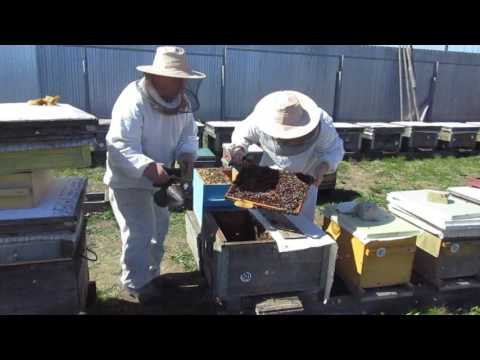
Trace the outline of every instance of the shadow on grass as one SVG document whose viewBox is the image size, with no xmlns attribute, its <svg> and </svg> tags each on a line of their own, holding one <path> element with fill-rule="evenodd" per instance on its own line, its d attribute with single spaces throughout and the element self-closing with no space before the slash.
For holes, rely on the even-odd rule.
<svg viewBox="0 0 480 360">
<path fill-rule="evenodd" d="M 329 203 L 333 203 L 346 202 L 351 201 L 362 196 L 359 192 L 353 190 L 339 189 L 332 190 L 320 191 L 319 190 L 317 200 L 317 205 L 323 205 Z"/>
<path fill-rule="evenodd" d="M 157 304 L 146 305 L 121 298 L 108 298 L 104 300 L 98 299 L 96 304 L 91 307 L 88 311 L 89 314 L 102 315 L 212 315 L 216 314 L 216 308 L 206 283 L 198 271 L 193 272 L 177 273 L 168 273 L 160 275 L 154 282 L 161 288 L 160 293 L 163 294 L 163 299 Z"/>
</svg>

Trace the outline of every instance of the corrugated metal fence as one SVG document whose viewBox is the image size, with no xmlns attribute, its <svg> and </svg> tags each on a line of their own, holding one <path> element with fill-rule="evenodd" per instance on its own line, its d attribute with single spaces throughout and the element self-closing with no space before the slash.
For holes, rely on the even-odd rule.
<svg viewBox="0 0 480 360">
<path fill-rule="evenodd" d="M 250 113 L 258 100 L 274 90 L 292 89 L 303 92 L 310 96 L 323 108 L 333 115 L 336 103 L 336 121 L 394 121 L 399 119 L 398 53 L 396 48 L 372 46 L 258 46 L 198 46 L 185 46 L 192 67 L 206 73 L 208 77 L 202 83 L 199 94 L 201 106 L 198 116 L 201 120 L 242 119 Z M 0 102 L 22 101 L 46 95 L 62 95 L 62 100 L 92 113 L 101 118 L 109 117 L 115 100 L 126 85 L 142 75 L 135 70 L 136 65 L 152 63 L 156 46 L 151 45 L 119 46 L 0 46 Z M 439 73 L 430 121 L 478 121 L 480 117 L 480 102 L 476 99 L 480 89 L 480 55 L 463 53 L 414 49 L 414 60 L 417 82 L 417 98 L 420 105 L 427 100 L 436 63 L 438 62 Z M 337 74 L 342 66 L 341 82 L 337 81 Z"/>
</svg>

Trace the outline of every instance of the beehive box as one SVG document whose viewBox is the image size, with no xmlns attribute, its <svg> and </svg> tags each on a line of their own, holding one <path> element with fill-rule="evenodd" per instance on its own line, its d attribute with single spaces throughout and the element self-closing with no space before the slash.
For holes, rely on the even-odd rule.
<svg viewBox="0 0 480 360">
<path fill-rule="evenodd" d="M 444 281 L 450 279 L 469 277 L 478 277 L 480 274 L 480 237 L 474 238 L 440 239 L 440 237 L 426 231 L 424 231 L 418 236 L 417 249 L 414 265 L 414 271 L 421 277 L 441 289 Z"/>
<path fill-rule="evenodd" d="M 437 125 L 432 125 L 431 123 L 427 123 L 415 121 L 410 122 L 408 121 L 403 121 L 399 122 L 393 122 L 392 125 L 399 125 L 405 127 L 402 136 L 405 141 L 406 147 L 411 150 L 422 149 L 434 149 L 437 147 L 438 139 L 441 128 L 441 126 Z"/>
<path fill-rule="evenodd" d="M 0 265 L 0 294 L 2 294 L 0 304 L 0 314 L 77 314 L 85 309 L 87 301 L 89 279 L 88 262 L 85 255 L 86 243 L 85 227 L 83 226 L 74 245 L 73 251 L 66 257 L 51 258 L 40 260 L 21 262 L 16 261 Z"/>
<path fill-rule="evenodd" d="M 364 131 L 362 135 L 366 148 L 371 151 L 386 152 L 391 152 L 395 153 L 400 151 L 401 145 L 401 139 L 403 131 L 403 126 L 397 125 L 393 125 L 389 123 L 358 123 L 356 124 L 364 127 Z"/>
<path fill-rule="evenodd" d="M 389 214 L 382 222 L 364 221 L 355 216 L 341 213 L 332 206 L 325 207 L 323 227 L 327 234 L 337 241 L 339 248 L 336 269 L 338 275 L 351 286 L 363 289 L 383 287 L 410 283 L 416 247 L 416 238 L 420 231 L 408 223 Z"/>
<path fill-rule="evenodd" d="M 0 175 L 14 174 L 20 172 L 46 169 L 69 168 L 82 168 L 91 166 L 91 154 L 92 148 L 95 143 L 95 139 L 91 140 L 86 140 L 58 141 L 52 142 L 25 144 L 2 144 L 0 147 Z"/>
<path fill-rule="evenodd" d="M 359 152 L 361 148 L 362 138 L 362 134 L 364 130 L 364 127 L 357 124 L 337 122 L 334 122 L 333 124 L 337 132 L 343 141 L 344 149 L 347 154 L 353 154 Z"/>
<path fill-rule="evenodd" d="M 305 291 L 318 294 L 323 299 L 328 299 L 333 279 L 336 246 L 335 242 L 316 226 L 317 232 L 323 235 L 324 246 L 288 252 L 279 252 L 276 242 L 264 228 L 249 211 L 242 210 L 238 211 L 210 211 L 205 214 L 204 223 L 202 229 L 191 212 L 186 213 L 186 226 L 189 231 L 188 242 L 212 291 L 213 296 L 227 302 L 244 297 L 290 292 Z"/>
<path fill-rule="evenodd" d="M 206 148 L 199 148 L 197 152 L 197 159 L 194 163 L 194 167 L 197 168 L 210 168 L 215 167 L 216 163 L 216 160 L 215 155 L 210 149 Z"/>
<path fill-rule="evenodd" d="M 49 170 L 41 170 L 39 171 L 27 172 L 0 176 L 0 209 L 30 208 L 36 206 L 44 197 L 48 191 L 52 181 L 52 176 Z"/>
<path fill-rule="evenodd" d="M 200 225 L 202 224 L 205 210 L 214 209 L 231 209 L 235 207 L 231 201 L 225 199 L 225 195 L 231 184 L 231 169 L 213 168 L 206 168 L 202 169 L 194 169 L 193 174 L 193 210 Z M 207 183 L 205 179 L 201 176 L 207 171 L 213 171 L 220 174 L 224 174 L 224 183 Z"/>
<path fill-rule="evenodd" d="M 439 145 L 445 148 L 456 149 L 474 149 L 476 146 L 476 140 L 478 132 L 480 127 L 476 125 L 466 124 L 468 123 L 448 122 L 444 123 L 441 122 L 437 123 L 431 123 L 442 127 L 439 136 L 440 143 Z"/>
</svg>

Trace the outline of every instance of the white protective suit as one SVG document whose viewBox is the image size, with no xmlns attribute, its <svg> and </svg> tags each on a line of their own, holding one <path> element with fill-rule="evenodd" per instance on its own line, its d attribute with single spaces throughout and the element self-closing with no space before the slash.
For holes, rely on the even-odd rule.
<svg viewBox="0 0 480 360">
<path fill-rule="evenodd" d="M 157 162 L 168 167 L 183 154 L 192 154 L 195 161 L 198 147 L 197 129 L 193 114 L 189 113 L 182 113 L 174 115 L 164 115 L 155 108 L 155 102 L 169 108 L 176 108 L 180 102 L 180 97 L 170 103 L 164 102 L 148 81 L 143 78 L 137 82 L 130 83 L 122 92 L 114 105 L 111 124 L 106 138 L 107 146 L 107 164 L 104 182 L 109 188 L 109 197 L 114 215 L 121 230 L 122 250 L 121 262 L 122 268 L 121 281 L 124 287 L 139 289 L 159 275 L 160 263 L 164 253 L 163 244 L 169 226 L 169 213 L 167 208 L 159 208 L 153 201 L 154 188 L 150 180 L 142 175 L 149 163 Z"/>
<path fill-rule="evenodd" d="M 297 147 L 300 152 L 296 151 L 294 146 L 292 150 L 284 149 L 275 142 L 275 140 L 261 132 L 253 118 L 248 117 L 237 125 L 232 134 L 232 147 L 241 146 L 246 150 L 250 144 L 257 144 L 265 151 L 259 166 L 268 166 L 272 168 L 293 172 L 298 172 L 314 176 L 316 168 L 323 162 L 327 162 L 329 166 L 328 174 L 335 172 L 339 163 L 342 161 L 344 154 L 343 142 L 333 125 L 332 118 L 322 109 L 320 117 L 321 117 L 318 129 L 318 134 L 306 144 Z M 312 185 L 309 190 L 302 214 L 313 221 L 314 217 L 318 191 L 318 187 Z"/>
</svg>

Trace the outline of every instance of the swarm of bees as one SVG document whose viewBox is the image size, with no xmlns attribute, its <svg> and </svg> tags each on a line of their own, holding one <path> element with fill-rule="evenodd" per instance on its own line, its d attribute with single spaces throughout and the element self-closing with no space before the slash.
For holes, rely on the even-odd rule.
<svg viewBox="0 0 480 360">
<path fill-rule="evenodd" d="M 28 103 L 30 105 L 45 106 L 43 105 L 52 106 L 56 106 L 60 99 L 60 96 L 56 95 L 58 96 L 45 96 L 47 97 L 37 99 L 29 100 Z"/>
</svg>

